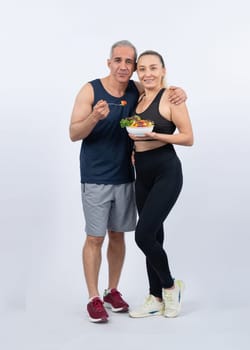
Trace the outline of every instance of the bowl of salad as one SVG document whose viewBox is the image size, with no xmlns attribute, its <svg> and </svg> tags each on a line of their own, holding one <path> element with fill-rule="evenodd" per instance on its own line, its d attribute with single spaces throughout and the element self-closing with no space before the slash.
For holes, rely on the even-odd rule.
<svg viewBox="0 0 250 350">
<path fill-rule="evenodd" d="M 142 120 L 140 116 L 134 115 L 134 116 L 126 118 L 121 119 L 120 124 L 120 125 L 123 129 L 125 127 L 128 133 L 137 136 L 144 136 L 146 135 L 144 134 L 152 131 L 154 126 L 154 122 L 150 120 L 143 119 Z"/>
</svg>

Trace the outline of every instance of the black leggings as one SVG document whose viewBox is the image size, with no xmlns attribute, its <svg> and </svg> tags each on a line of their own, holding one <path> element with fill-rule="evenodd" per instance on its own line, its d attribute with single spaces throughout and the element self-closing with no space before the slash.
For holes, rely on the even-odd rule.
<svg viewBox="0 0 250 350">
<path fill-rule="evenodd" d="M 162 288 L 169 288 L 173 286 L 173 279 L 171 275 L 166 252 L 163 248 L 164 234 L 163 224 L 175 203 L 181 190 L 183 181 L 181 163 L 172 145 L 168 145 L 149 151 L 135 153 L 136 180 L 135 185 L 136 197 L 136 201 L 139 217 L 135 233 L 135 240 L 138 246 L 146 256 L 146 264 L 149 283 L 149 293 L 157 297 L 162 297 Z"/>
</svg>

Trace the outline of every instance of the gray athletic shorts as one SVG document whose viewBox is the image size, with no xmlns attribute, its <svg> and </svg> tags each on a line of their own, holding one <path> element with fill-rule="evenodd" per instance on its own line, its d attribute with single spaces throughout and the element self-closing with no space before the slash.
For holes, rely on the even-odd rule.
<svg viewBox="0 0 250 350">
<path fill-rule="evenodd" d="M 86 224 L 85 229 L 87 235 L 102 237 L 104 237 L 107 231 L 110 230 L 118 232 L 133 231 L 135 230 L 136 220 L 136 211 L 135 200 L 134 183 L 129 183 L 116 185 L 92 184 L 86 183 L 81 185 L 83 210 Z"/>
</svg>

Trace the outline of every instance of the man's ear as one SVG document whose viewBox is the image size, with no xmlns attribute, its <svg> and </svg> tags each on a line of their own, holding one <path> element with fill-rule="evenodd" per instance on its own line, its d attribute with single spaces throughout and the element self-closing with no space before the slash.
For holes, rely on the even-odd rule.
<svg viewBox="0 0 250 350">
<path fill-rule="evenodd" d="M 137 63 L 135 61 L 134 73 L 136 71 L 137 67 Z"/>
<path fill-rule="evenodd" d="M 111 60 L 109 59 L 107 59 L 107 66 L 110 67 Z"/>
</svg>

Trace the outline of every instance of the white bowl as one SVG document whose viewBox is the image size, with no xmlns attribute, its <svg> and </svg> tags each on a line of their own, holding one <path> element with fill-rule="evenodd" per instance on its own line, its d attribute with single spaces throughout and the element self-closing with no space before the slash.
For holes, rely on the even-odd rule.
<svg viewBox="0 0 250 350">
<path fill-rule="evenodd" d="M 153 126 L 143 127 L 126 127 L 127 132 L 130 134 L 132 134 L 136 136 L 145 136 L 145 133 L 151 132 L 152 131 L 154 126 L 152 125 Z"/>
</svg>

